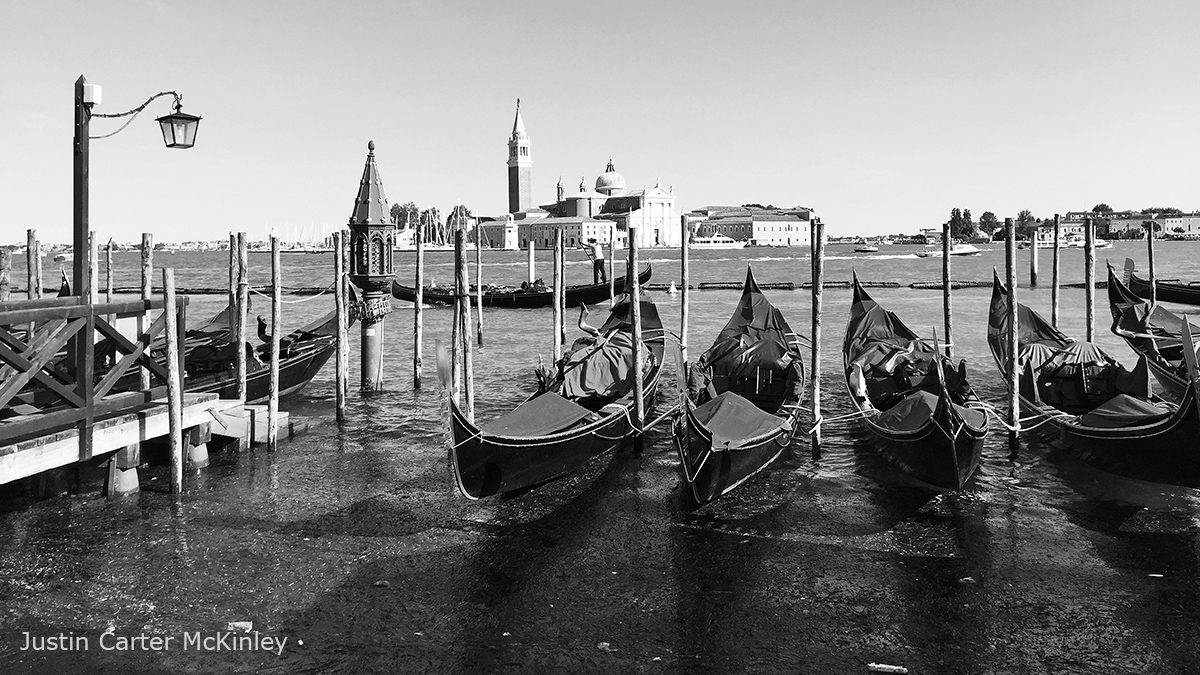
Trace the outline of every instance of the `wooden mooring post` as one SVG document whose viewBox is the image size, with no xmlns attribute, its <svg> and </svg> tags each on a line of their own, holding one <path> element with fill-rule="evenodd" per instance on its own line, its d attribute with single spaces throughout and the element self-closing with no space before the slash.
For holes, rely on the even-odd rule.
<svg viewBox="0 0 1200 675">
<path fill-rule="evenodd" d="M 1053 236 L 1052 272 L 1051 309 L 1051 324 L 1057 328 L 1059 317 L 1060 287 L 1060 245 L 1061 227 L 1060 214 L 1054 213 Z"/>
<path fill-rule="evenodd" d="M 456 214 L 456 221 L 454 231 L 455 246 L 456 290 L 456 297 L 459 310 L 455 318 L 459 323 L 458 335 L 461 340 L 463 371 L 463 389 L 464 411 L 469 421 L 474 421 L 474 402 L 472 342 L 469 331 L 471 320 L 471 299 L 469 291 L 469 277 L 465 251 L 466 232 L 461 221 L 461 216 Z"/>
<path fill-rule="evenodd" d="M 340 425 L 345 423 L 346 389 L 346 364 L 341 357 L 343 344 L 347 341 L 346 322 L 346 295 L 343 280 L 345 276 L 343 250 L 346 244 L 342 231 L 333 233 L 333 240 L 335 252 L 334 259 L 334 281 L 335 319 L 337 327 L 336 342 L 335 377 L 335 402 L 336 422 Z"/>
<path fill-rule="evenodd" d="M 248 392 L 248 363 L 247 358 L 249 297 L 248 264 L 248 236 L 246 232 L 239 232 L 236 239 L 237 255 L 237 282 L 235 337 L 238 345 L 236 366 L 237 388 L 237 397 L 243 404 L 247 402 Z"/>
<path fill-rule="evenodd" d="M 681 362 L 676 366 L 684 368 L 688 362 L 688 330 L 689 308 L 689 262 L 690 234 L 687 215 L 680 215 L 681 229 L 681 315 L 680 346 Z M 685 379 L 688 373 L 683 372 Z"/>
<path fill-rule="evenodd" d="M 563 255 L 563 232 L 561 228 L 556 230 L 555 237 L 553 263 L 553 288 L 552 297 L 553 311 L 552 315 L 553 327 L 553 349 L 552 354 L 554 363 L 558 362 L 562 355 L 563 343 L 563 331 L 561 327 L 563 321 L 562 312 L 562 303 L 559 295 L 562 290 L 563 281 L 561 277 L 561 259 Z"/>
<path fill-rule="evenodd" d="M 6 302 L 10 300 L 11 288 L 12 255 L 10 250 L 4 249 L 0 251 L 0 302 Z"/>
<path fill-rule="evenodd" d="M 41 260 L 40 245 L 38 241 L 36 229 L 27 229 L 26 271 L 27 281 L 27 298 L 33 300 L 41 297 L 41 278 L 40 274 Z"/>
<path fill-rule="evenodd" d="M 106 303 L 112 304 L 113 300 L 113 252 L 114 242 L 111 237 L 106 244 Z"/>
<path fill-rule="evenodd" d="M 90 231 L 88 237 L 88 244 L 89 252 L 87 264 L 87 271 L 89 282 L 88 287 L 89 289 L 88 296 L 90 304 L 99 304 L 98 271 L 98 248 L 97 235 L 95 231 Z"/>
<path fill-rule="evenodd" d="M 177 324 L 174 268 L 164 268 L 163 276 L 164 304 L 167 377 L 170 480 L 172 494 L 177 497 L 182 493 L 183 466 L 184 460 L 183 454 L 182 401 L 181 383 L 182 365 L 179 340 L 179 328 Z"/>
<path fill-rule="evenodd" d="M 1086 336 L 1087 342 L 1093 342 L 1095 338 L 1095 243 L 1094 220 L 1088 216 L 1085 220 L 1085 270 Z"/>
<path fill-rule="evenodd" d="M 282 321 L 280 243 L 278 235 L 271 234 L 272 295 L 272 308 L 268 412 L 268 452 L 276 452 L 278 444 L 279 398 L 280 374 L 279 370 Z"/>
<path fill-rule="evenodd" d="M 414 238 L 416 249 L 414 297 L 414 337 L 413 360 L 413 383 L 414 389 L 421 389 L 422 380 L 423 322 L 423 308 L 424 222 L 424 213 L 418 219 L 418 225 L 414 233 Z"/>
<path fill-rule="evenodd" d="M 536 278 L 535 275 L 535 242 L 531 232 L 528 242 L 527 261 L 527 282 L 529 286 L 533 286 Z"/>
<path fill-rule="evenodd" d="M 945 354 L 948 358 L 952 356 L 953 343 L 952 338 L 952 287 L 950 247 L 951 227 L 947 221 L 943 226 L 943 251 L 942 274 L 943 299 L 945 350 Z"/>
<path fill-rule="evenodd" d="M 1030 287 L 1038 287 L 1039 267 L 1039 253 L 1038 248 L 1040 228 L 1034 223 L 1030 232 Z"/>
<path fill-rule="evenodd" d="M 645 384 L 643 378 L 644 361 L 645 357 L 643 350 L 641 309 L 640 305 L 641 291 L 638 276 L 635 271 L 629 286 L 631 309 L 634 381 L 634 414 L 633 418 L 634 440 L 634 451 L 641 452 L 644 444 L 643 429 L 646 420 L 645 401 Z M 629 245 L 629 269 L 637 270 L 638 265 L 638 226 L 631 223 L 628 227 Z"/>
<path fill-rule="evenodd" d="M 141 261 L 141 299 L 145 302 L 150 300 L 152 296 L 153 254 L 153 237 L 151 233 L 143 233 L 142 238 L 140 255 Z M 150 371 L 144 366 L 140 368 L 141 388 L 145 390 L 149 389 L 151 384 Z M 149 327 L 144 313 L 137 318 L 138 325 L 137 329 L 140 335 Z"/>
<path fill-rule="evenodd" d="M 1018 450 L 1020 418 L 1018 356 L 1018 323 L 1016 276 L 1016 254 L 1015 227 L 1011 218 L 1005 218 L 1006 246 L 1006 283 L 1009 295 L 1007 344 L 1008 354 L 1006 365 L 1009 393 L 1009 439 L 1010 455 L 1015 456 Z"/>
<path fill-rule="evenodd" d="M 1155 241 L 1155 224 L 1152 219 L 1146 226 L 1147 232 L 1148 272 L 1149 276 L 1149 301 L 1151 306 L 1155 305 L 1157 300 L 1156 295 Z"/>
<path fill-rule="evenodd" d="M 610 227 L 609 253 L 608 262 L 608 276 L 609 292 L 610 308 L 614 306 L 616 302 L 615 291 L 615 249 L 617 228 L 614 222 Z"/>
<path fill-rule="evenodd" d="M 483 299 L 482 264 L 483 232 L 481 223 L 477 221 L 475 227 L 476 251 L 475 260 L 476 282 L 476 296 L 477 306 L 476 327 L 477 339 L 478 345 L 482 347 L 484 343 L 483 314 Z"/>
<path fill-rule="evenodd" d="M 825 239 L 823 222 L 818 218 L 814 218 L 810 224 L 812 292 L 812 345 L 810 387 L 810 401 L 813 425 L 810 437 L 812 458 L 819 458 L 821 454 L 822 437 L 821 428 L 822 421 L 820 401 L 821 397 L 820 369 L 821 365 L 820 352 L 822 333 L 823 292 L 824 276 L 823 264 Z"/>
</svg>

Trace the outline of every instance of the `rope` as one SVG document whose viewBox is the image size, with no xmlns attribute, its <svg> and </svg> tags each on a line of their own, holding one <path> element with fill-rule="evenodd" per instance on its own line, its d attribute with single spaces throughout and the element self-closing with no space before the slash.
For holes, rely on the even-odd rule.
<svg viewBox="0 0 1200 675">
<path fill-rule="evenodd" d="M 309 301 L 322 296 L 334 288 L 336 281 L 327 286 L 327 288 L 316 294 L 296 300 L 281 300 L 279 301 L 285 304 L 292 304 Z M 272 296 L 264 293 L 252 287 L 248 287 L 250 291 L 265 298 L 272 299 Z"/>
</svg>

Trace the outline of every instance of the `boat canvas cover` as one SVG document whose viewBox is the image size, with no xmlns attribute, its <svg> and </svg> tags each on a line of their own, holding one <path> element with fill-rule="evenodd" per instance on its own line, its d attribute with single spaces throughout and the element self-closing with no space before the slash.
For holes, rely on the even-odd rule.
<svg viewBox="0 0 1200 675">
<path fill-rule="evenodd" d="M 1150 424 L 1169 417 L 1174 411 L 1128 394 L 1121 393 L 1080 417 L 1080 424 L 1090 427 L 1105 428 L 1115 428 Z"/>
<path fill-rule="evenodd" d="M 584 338 L 577 340 L 572 350 L 565 358 L 562 368 L 562 395 L 571 400 L 591 398 L 616 398 L 631 390 L 633 386 L 633 338 L 628 332 L 616 331 L 603 338 Z M 643 362 L 649 369 L 652 359 L 644 344 L 641 347 L 644 355 Z"/>
<path fill-rule="evenodd" d="M 784 337 L 792 332 L 781 312 L 770 303 L 760 290 L 749 268 L 738 310 L 729 320 L 712 345 L 700 358 L 698 364 L 701 370 L 710 368 L 714 378 L 725 377 L 731 382 L 744 378 L 754 379 L 760 370 L 782 372 L 790 368 L 793 358 Z"/>
<path fill-rule="evenodd" d="M 712 450 L 737 450 L 745 441 L 757 439 L 773 432 L 791 432 L 791 425 L 788 420 L 763 411 L 747 399 L 734 392 L 727 391 L 693 410 L 693 414 L 712 435 Z"/>
<path fill-rule="evenodd" d="M 490 435 L 516 437 L 532 437 L 549 435 L 566 429 L 592 414 L 589 410 L 553 392 L 547 392 L 523 403 L 518 407 L 481 427 L 483 432 Z"/>
</svg>

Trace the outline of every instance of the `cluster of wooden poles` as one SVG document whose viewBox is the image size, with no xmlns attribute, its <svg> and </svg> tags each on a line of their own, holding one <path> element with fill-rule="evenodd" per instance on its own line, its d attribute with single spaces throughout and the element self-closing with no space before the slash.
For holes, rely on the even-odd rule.
<svg viewBox="0 0 1200 675">
<path fill-rule="evenodd" d="M 811 447 L 814 455 L 819 457 L 822 439 L 821 390 L 821 358 L 825 236 L 824 225 L 818 217 L 810 220 L 812 313 L 811 332 L 812 347 L 809 392 L 812 409 Z M 455 279 L 456 298 L 452 337 L 452 390 L 456 397 L 461 380 L 467 417 L 474 420 L 473 358 L 467 330 L 471 320 L 470 298 L 463 244 L 463 231 L 455 229 L 456 274 Z M 1020 433 L 1018 350 L 1018 332 L 1015 229 L 1012 218 L 1006 218 L 1006 282 L 1010 295 L 1008 326 L 1008 385 L 1010 393 L 1008 423 L 1010 447 L 1015 451 Z M 565 339 L 564 232 L 558 230 L 554 247 L 553 356 L 555 363 L 561 358 Z M 1093 219 L 1085 218 L 1085 270 L 1086 340 L 1095 340 L 1095 227 Z M 944 340 L 941 344 L 947 357 L 952 356 L 953 346 L 951 255 L 951 233 L 948 222 L 944 227 L 942 280 L 944 315 Z M 682 363 L 688 363 L 689 273 L 689 224 L 684 216 L 680 221 L 684 245 L 681 251 L 681 330 L 679 336 Z M 627 284 L 633 304 L 633 326 L 635 345 L 640 342 L 640 290 L 636 272 L 638 265 L 637 225 L 629 224 Z M 1056 327 L 1059 321 L 1061 225 L 1060 215 L 1054 214 L 1053 238 L 1051 320 Z M 416 323 L 417 342 L 414 360 L 415 385 L 420 387 L 421 279 L 421 246 L 418 240 Z M 643 431 L 647 430 L 641 395 L 641 364 L 636 362 L 635 427 Z M 1036 236 L 1030 236 L 1030 285 L 1038 286 L 1038 241 Z M 482 315 L 481 259 L 477 245 L 476 262 L 477 312 Z M 529 281 L 533 281 L 533 241 L 529 245 Z M 1153 279 L 1153 235 L 1151 231 L 1149 238 L 1151 275 Z M 476 327 L 478 344 L 483 345 L 482 317 Z M 613 281 L 612 266 L 615 255 L 609 255 L 609 282 Z M 642 358 L 641 351 L 635 351 L 635 361 Z"/>
</svg>

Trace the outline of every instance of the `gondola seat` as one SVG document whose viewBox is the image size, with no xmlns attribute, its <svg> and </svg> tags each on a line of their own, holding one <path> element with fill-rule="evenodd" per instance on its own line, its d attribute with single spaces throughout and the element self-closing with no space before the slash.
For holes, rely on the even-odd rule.
<svg viewBox="0 0 1200 675">
<path fill-rule="evenodd" d="M 1080 423 L 1086 426 L 1102 428 L 1116 428 L 1152 424 L 1168 417 L 1174 412 L 1170 408 L 1152 403 L 1127 394 L 1118 394 L 1087 413 L 1080 416 Z"/>
<path fill-rule="evenodd" d="M 782 431 L 791 429 L 790 423 L 787 419 L 766 412 L 744 397 L 727 390 L 694 410 L 695 417 L 711 432 L 713 440 L 712 445 L 713 450 L 731 450 L 739 448 L 739 440 L 755 439 L 776 430 Z"/>
<path fill-rule="evenodd" d="M 516 408 L 480 427 L 484 432 L 491 435 L 514 437 L 528 437 L 548 435 L 568 429 L 577 423 L 594 415 L 591 411 L 554 392 L 547 392 L 524 402 Z"/>
</svg>

